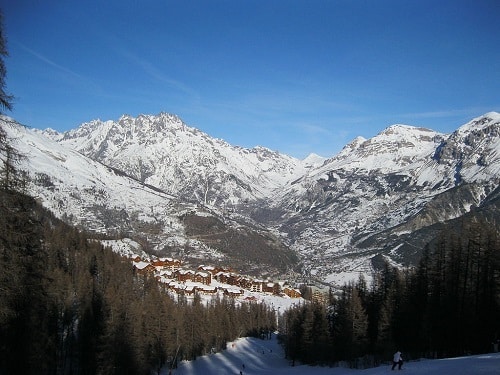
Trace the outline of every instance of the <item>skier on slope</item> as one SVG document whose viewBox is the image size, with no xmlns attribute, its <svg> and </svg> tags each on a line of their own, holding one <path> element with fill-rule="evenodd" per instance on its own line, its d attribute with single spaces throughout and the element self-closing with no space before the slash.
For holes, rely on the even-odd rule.
<svg viewBox="0 0 500 375">
<path fill-rule="evenodd" d="M 398 366 L 398 370 L 401 370 L 402 368 L 403 362 L 402 353 L 399 351 L 398 351 L 394 354 L 393 359 L 392 371 L 393 370 L 394 370 L 396 366 L 397 364 Z"/>
</svg>

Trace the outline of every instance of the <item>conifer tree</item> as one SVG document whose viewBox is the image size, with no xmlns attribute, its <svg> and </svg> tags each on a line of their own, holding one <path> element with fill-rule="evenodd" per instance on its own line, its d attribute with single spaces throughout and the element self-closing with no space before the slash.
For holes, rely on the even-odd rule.
<svg viewBox="0 0 500 375">
<path fill-rule="evenodd" d="M 13 96 L 6 92 L 6 84 L 5 80 L 7 72 L 4 60 L 8 55 L 7 44 L 6 38 L 3 26 L 3 15 L 0 10 L 0 114 L 2 114 L 2 110 L 11 110 L 12 106 Z"/>
</svg>

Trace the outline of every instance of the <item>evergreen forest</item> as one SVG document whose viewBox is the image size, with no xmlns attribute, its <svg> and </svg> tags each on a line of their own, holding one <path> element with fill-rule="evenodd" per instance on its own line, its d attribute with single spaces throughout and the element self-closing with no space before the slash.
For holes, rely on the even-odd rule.
<svg viewBox="0 0 500 375">
<path fill-rule="evenodd" d="M 163 366 L 175 367 L 177 362 L 184 359 L 194 359 L 200 355 L 223 349 L 227 342 L 240 336 L 251 335 L 257 336 L 275 329 L 276 318 L 273 311 L 262 303 L 235 303 L 234 299 L 216 298 L 204 304 L 198 296 L 188 302 L 181 296 L 173 300 L 155 279 L 134 273 L 131 262 L 117 255 L 86 235 L 58 221 L 40 207 L 32 198 L 17 192 L 1 189 L 0 194 L 0 311 L 0 374 L 149 374 Z"/>
<path fill-rule="evenodd" d="M 500 338 L 500 240 L 496 226 L 471 214 L 472 217 L 446 229 L 437 240 L 426 246 L 418 266 L 410 270 L 400 270 L 387 264 L 375 277 L 369 287 L 364 278 L 344 286 L 340 293 L 331 294 L 328 306 L 316 303 L 305 304 L 296 309 L 287 311 L 280 324 L 284 328 L 281 337 L 288 359 L 311 364 L 332 364 L 344 360 L 352 367 L 368 367 L 391 361 L 393 352 L 402 351 L 406 360 L 422 358 L 437 358 L 489 352 Z"/>
</svg>

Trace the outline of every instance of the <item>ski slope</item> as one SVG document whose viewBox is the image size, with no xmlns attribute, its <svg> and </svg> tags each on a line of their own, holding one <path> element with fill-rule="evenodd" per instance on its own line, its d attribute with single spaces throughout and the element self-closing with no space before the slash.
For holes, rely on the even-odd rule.
<svg viewBox="0 0 500 375">
<path fill-rule="evenodd" d="M 223 352 L 200 357 L 194 361 L 184 361 L 180 363 L 178 368 L 172 371 L 172 375 L 239 375 L 240 371 L 245 375 L 292 375 L 296 374 L 319 375 L 376 375 L 392 373 L 400 373 L 397 369 L 392 372 L 389 364 L 375 368 L 359 370 L 344 368 L 316 367 L 296 364 L 293 368 L 289 361 L 285 359 L 283 350 L 277 342 L 275 334 L 271 340 L 263 340 L 252 338 L 241 338 L 227 345 L 227 349 Z M 402 372 L 405 375 L 428 375 L 432 374 L 447 375 L 495 375 L 500 374 L 500 352 L 488 354 L 446 359 L 412 361 L 404 364 Z M 165 368 L 160 374 L 169 375 L 169 369 Z"/>
</svg>

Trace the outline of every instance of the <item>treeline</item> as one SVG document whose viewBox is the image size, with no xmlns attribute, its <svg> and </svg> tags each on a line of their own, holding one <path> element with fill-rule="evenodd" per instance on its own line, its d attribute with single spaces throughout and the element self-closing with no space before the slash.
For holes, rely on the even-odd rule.
<svg viewBox="0 0 500 375">
<path fill-rule="evenodd" d="M 135 274 L 130 263 L 102 246 L 98 241 L 89 241 L 86 235 L 58 221 L 44 211 L 32 198 L 8 189 L 0 189 L 0 374 L 147 374 L 164 366 L 175 366 L 181 359 L 193 359 L 208 352 L 222 350 L 228 341 L 243 335 L 260 335 L 274 328 L 275 314 L 263 304 L 237 304 L 231 299 L 214 299 L 207 304 L 198 297 L 188 303 L 184 297 L 172 299 L 154 279 Z"/>
<path fill-rule="evenodd" d="M 344 286 L 340 294 L 332 297 L 329 306 L 312 303 L 307 303 L 287 312 L 280 326 L 287 357 L 293 361 L 297 360 L 312 364 L 331 364 L 341 361 L 349 361 L 352 367 L 369 366 L 390 360 L 396 350 L 403 351 L 406 359 L 426 357 L 444 357 L 492 351 L 492 342 L 500 338 L 500 243 L 498 231 L 489 223 L 473 220 L 464 220 L 457 229 L 450 228 L 433 243 L 427 246 L 419 265 L 413 270 L 401 271 L 386 264 L 384 270 L 378 273 L 369 288 L 363 278 Z"/>
</svg>

